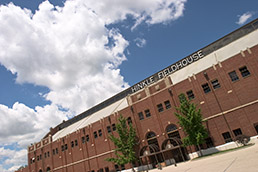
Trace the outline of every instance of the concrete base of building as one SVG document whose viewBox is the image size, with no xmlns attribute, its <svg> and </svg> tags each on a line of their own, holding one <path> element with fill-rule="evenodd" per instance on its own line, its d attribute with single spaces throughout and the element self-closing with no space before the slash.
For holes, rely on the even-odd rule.
<svg viewBox="0 0 258 172">
<path fill-rule="evenodd" d="M 223 151 L 236 148 L 242 146 L 242 145 L 236 142 L 233 141 L 225 144 L 210 148 L 201 150 L 203 155 L 208 155 L 222 151 Z M 196 158 L 200 156 L 201 156 L 200 151 L 196 151 L 198 152 L 195 152 L 188 154 L 189 158 L 192 159 Z M 249 143 L 249 144 L 252 143 L 258 143 L 258 135 L 251 137 Z"/>
</svg>

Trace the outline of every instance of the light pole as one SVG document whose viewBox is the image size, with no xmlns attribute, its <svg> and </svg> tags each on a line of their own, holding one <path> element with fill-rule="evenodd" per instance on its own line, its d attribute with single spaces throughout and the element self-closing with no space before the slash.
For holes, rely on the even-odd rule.
<svg viewBox="0 0 258 172">
<path fill-rule="evenodd" d="M 212 86 L 210 84 L 210 80 L 208 75 L 207 72 L 204 72 L 203 74 L 205 78 L 207 81 L 209 87 L 210 87 L 213 94 L 218 105 L 221 112 L 222 116 L 225 121 L 230 133 L 230 136 L 231 134 L 233 141 L 235 137 L 234 136 L 232 131 L 226 118 L 221 106 L 215 93 Z"/>
</svg>

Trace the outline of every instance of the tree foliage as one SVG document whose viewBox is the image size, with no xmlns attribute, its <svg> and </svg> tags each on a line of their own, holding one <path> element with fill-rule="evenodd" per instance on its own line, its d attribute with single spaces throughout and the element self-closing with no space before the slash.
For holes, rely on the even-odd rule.
<svg viewBox="0 0 258 172">
<path fill-rule="evenodd" d="M 183 93 L 179 95 L 180 102 L 180 106 L 178 107 L 177 108 L 178 113 L 177 111 L 175 114 L 179 121 L 179 125 L 182 127 L 185 132 L 187 136 L 184 139 L 183 137 L 183 142 L 185 146 L 194 145 L 198 146 L 203 143 L 208 136 L 207 130 L 206 129 L 203 125 L 202 123 L 203 119 L 202 120 L 201 110 L 197 108 L 195 104 L 190 102 Z"/>
<path fill-rule="evenodd" d="M 116 157 L 108 158 L 105 160 L 112 162 L 117 163 L 115 164 L 121 165 L 134 162 L 136 160 L 135 151 L 134 149 L 136 144 L 136 133 L 131 123 L 127 127 L 126 120 L 122 115 L 120 115 L 119 120 L 120 121 L 116 124 L 118 135 L 120 136 L 116 137 L 114 135 L 110 135 L 109 137 L 111 141 L 115 144 L 116 147 L 115 152 Z"/>
</svg>

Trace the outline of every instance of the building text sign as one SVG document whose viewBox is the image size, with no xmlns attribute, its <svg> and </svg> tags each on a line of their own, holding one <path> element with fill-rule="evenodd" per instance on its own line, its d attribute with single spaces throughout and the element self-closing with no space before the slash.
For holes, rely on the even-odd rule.
<svg viewBox="0 0 258 172">
<path fill-rule="evenodd" d="M 199 60 L 200 59 L 204 57 L 202 50 L 200 50 L 195 53 L 173 64 L 159 72 L 144 80 L 138 83 L 131 87 L 132 94 L 133 93 L 139 90 L 140 90 L 146 86 L 147 86 L 155 82 L 156 82 L 161 79 L 177 71 L 194 62 Z"/>
</svg>

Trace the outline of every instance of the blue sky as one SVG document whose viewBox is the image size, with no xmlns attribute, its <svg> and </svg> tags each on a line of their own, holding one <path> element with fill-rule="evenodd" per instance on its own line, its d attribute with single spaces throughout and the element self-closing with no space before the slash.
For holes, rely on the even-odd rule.
<svg viewBox="0 0 258 172">
<path fill-rule="evenodd" d="M 48 131 L 50 127 L 53 127 L 63 120 L 71 117 L 104 100 L 151 75 L 240 27 L 258 17 L 258 1 L 251 0 L 241 1 L 207 1 L 201 0 L 197 1 L 175 0 L 124 0 L 120 2 L 112 0 L 101 0 L 97 3 L 93 0 L 76 0 L 67 2 L 56 0 L 43 1 L 39 0 L 0 0 L 0 76 L 1 80 L 0 89 L 0 123 L 1 127 L 0 136 L 0 171 L 7 172 L 12 171 L 18 167 L 26 164 L 26 147 L 31 143 L 39 141 Z"/>
</svg>

